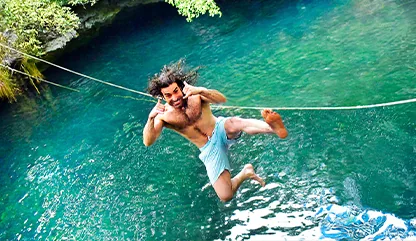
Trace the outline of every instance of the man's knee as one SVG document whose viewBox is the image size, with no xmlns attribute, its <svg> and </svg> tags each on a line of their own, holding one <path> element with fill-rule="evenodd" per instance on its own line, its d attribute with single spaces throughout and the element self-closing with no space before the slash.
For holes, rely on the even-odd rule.
<svg viewBox="0 0 416 241">
<path fill-rule="evenodd" d="M 225 169 L 220 175 L 216 182 L 212 185 L 217 195 L 222 202 L 226 202 L 231 200 L 233 197 L 234 193 L 232 189 L 231 172 L 230 174 L 229 170 Z"/>
<path fill-rule="evenodd" d="M 227 123 L 226 124 L 226 129 L 227 133 L 233 134 L 234 133 L 240 132 L 242 128 L 242 118 L 236 117 L 232 117 L 227 120 L 229 122 Z"/>
<path fill-rule="evenodd" d="M 231 193 L 228 193 L 219 195 L 218 196 L 222 202 L 227 202 L 231 200 L 232 200 L 233 196 L 233 194 Z"/>
</svg>

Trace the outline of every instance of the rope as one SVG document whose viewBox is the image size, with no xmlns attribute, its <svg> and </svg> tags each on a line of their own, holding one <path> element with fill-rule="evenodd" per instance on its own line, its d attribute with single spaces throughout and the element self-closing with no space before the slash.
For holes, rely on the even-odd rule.
<svg viewBox="0 0 416 241">
<path fill-rule="evenodd" d="M 214 105 L 211 107 L 219 109 L 250 109 L 259 110 L 263 109 L 286 110 L 342 110 L 363 109 L 379 107 L 389 106 L 409 103 L 416 102 L 416 98 L 412 99 L 391 102 L 385 103 L 368 105 L 356 106 L 332 107 L 261 107 L 239 106 L 234 106 Z M 25 53 L 8 46 L 1 43 L 0 42 L 0 46 L 4 47 L 10 50 L 14 51 L 23 55 L 45 63 L 66 71 L 97 82 L 121 89 L 138 94 L 154 98 L 156 98 L 151 95 L 143 92 L 128 88 L 108 82 L 77 72 L 55 64 L 50 62 L 36 57 Z M 44 80 L 37 78 L 45 82 L 65 88 L 73 90 L 79 92 L 78 90 L 75 90 L 68 87 L 61 86 L 57 84 Z M 13 69 L 7 66 L 2 65 L 2 66 L 22 74 L 26 75 L 28 74 Z"/>
<path fill-rule="evenodd" d="M 81 92 L 79 90 L 75 89 L 65 86 L 52 82 L 46 80 L 39 77 L 33 76 L 24 72 L 20 71 L 16 69 L 14 69 L 6 65 L 4 65 L 0 63 L 0 67 L 1 66 L 8 69 L 12 72 L 12 75 L 15 72 L 31 77 L 43 82 L 60 87 L 66 89 L 77 92 Z"/>
<path fill-rule="evenodd" d="M 235 106 L 224 106 L 216 105 L 215 108 L 224 109 L 249 109 L 260 110 L 264 109 L 285 110 L 344 110 L 361 109 L 365 109 L 379 107 L 389 106 L 402 104 L 416 102 L 416 98 L 412 99 L 398 101 L 385 103 L 369 105 L 356 106 L 334 107 L 251 107 L 245 106 L 241 107 Z"/>
<path fill-rule="evenodd" d="M 15 49 L 1 43 L 0 42 L 0 46 L 4 47 L 10 50 L 12 50 L 23 55 L 34 59 L 48 64 L 58 68 L 77 75 L 87 78 L 100 83 L 104 84 L 121 89 L 135 93 L 151 97 L 154 98 L 151 95 L 146 93 L 131 89 L 118 85 L 108 82 L 92 77 L 86 75 L 72 70 L 66 68 L 55 64 L 50 62 L 36 57 L 31 55 L 27 54 Z"/>
<path fill-rule="evenodd" d="M 114 96 L 114 97 L 126 99 L 131 99 L 137 101 L 143 101 L 155 103 L 159 103 L 157 101 L 152 99 L 150 100 L 142 98 L 137 98 L 130 96 L 112 95 Z"/>
</svg>

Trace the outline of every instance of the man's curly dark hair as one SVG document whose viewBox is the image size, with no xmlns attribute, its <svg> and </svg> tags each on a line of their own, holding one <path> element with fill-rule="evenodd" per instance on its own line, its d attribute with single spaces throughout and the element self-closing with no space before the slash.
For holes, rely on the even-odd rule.
<svg viewBox="0 0 416 241">
<path fill-rule="evenodd" d="M 188 84 L 193 85 L 196 83 L 198 76 L 197 72 L 200 67 L 191 70 L 187 70 L 185 63 L 185 59 L 180 59 L 177 63 L 172 63 L 166 67 L 166 65 L 162 68 L 161 72 L 156 74 L 151 78 L 149 80 L 147 91 L 154 97 L 159 98 L 163 98 L 163 93 L 162 95 L 161 89 L 167 87 L 173 83 L 176 82 L 182 91 L 183 90 L 185 80 Z"/>
</svg>

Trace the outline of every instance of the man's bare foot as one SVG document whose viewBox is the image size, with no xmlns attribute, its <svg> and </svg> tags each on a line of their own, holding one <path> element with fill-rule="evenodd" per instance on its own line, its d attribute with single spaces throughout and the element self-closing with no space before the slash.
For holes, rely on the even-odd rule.
<svg viewBox="0 0 416 241">
<path fill-rule="evenodd" d="M 270 124 L 269 125 L 278 136 L 283 139 L 287 137 L 288 133 L 286 129 L 283 124 L 281 116 L 277 113 L 272 111 L 271 109 L 263 109 L 261 113 L 266 123 Z"/>
<path fill-rule="evenodd" d="M 265 185 L 265 183 L 263 179 L 258 176 L 255 172 L 253 167 L 252 164 L 246 164 L 244 167 L 244 173 L 246 178 L 249 178 L 256 181 L 262 186 L 264 187 Z"/>
</svg>

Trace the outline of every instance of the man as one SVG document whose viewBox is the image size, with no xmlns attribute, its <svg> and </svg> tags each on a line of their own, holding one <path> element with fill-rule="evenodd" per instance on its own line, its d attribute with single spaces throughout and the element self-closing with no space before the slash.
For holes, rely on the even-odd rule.
<svg viewBox="0 0 416 241">
<path fill-rule="evenodd" d="M 226 98 L 219 91 L 191 85 L 196 81 L 197 75 L 196 71 L 185 72 L 182 65 L 182 60 L 177 63 L 170 66 L 165 66 L 160 73 L 156 75 L 150 80 L 148 90 L 151 95 L 165 100 L 166 104 L 162 104 L 160 99 L 149 115 L 143 133 L 143 141 L 146 146 L 152 145 L 157 139 L 161 133 L 163 128 L 166 127 L 174 130 L 197 146 L 201 152 L 199 156 L 205 165 L 211 183 L 219 198 L 225 202 L 231 200 L 242 182 L 248 179 L 255 180 L 264 187 L 265 182 L 256 174 L 252 165 L 248 164 L 232 179 L 230 172 L 230 165 L 227 156 L 228 146 L 236 140 L 244 132 L 252 135 L 262 133 L 270 133 L 277 134 L 280 138 L 284 138 L 288 135 L 280 116 L 268 109 L 262 110 L 262 115 L 266 122 L 254 119 L 245 119 L 237 117 L 216 117 L 211 113 L 210 103 L 218 104 L 226 102 Z"/>
</svg>

